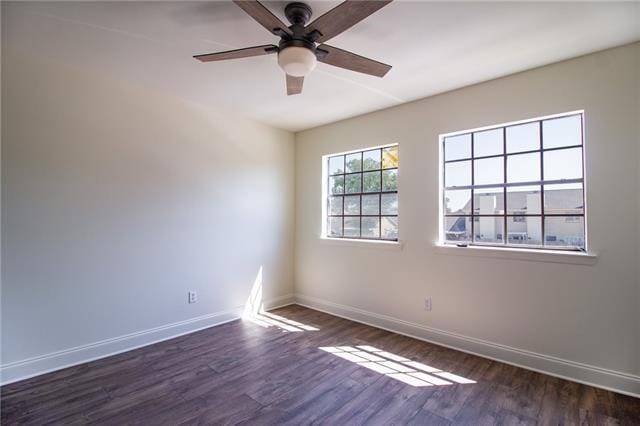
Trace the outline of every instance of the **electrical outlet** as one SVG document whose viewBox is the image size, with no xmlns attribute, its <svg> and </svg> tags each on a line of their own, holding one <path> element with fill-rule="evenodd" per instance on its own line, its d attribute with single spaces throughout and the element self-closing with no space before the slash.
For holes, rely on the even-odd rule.
<svg viewBox="0 0 640 426">
<path fill-rule="evenodd" d="M 427 311 L 431 311 L 432 309 L 432 301 L 431 297 L 424 299 L 424 310 Z"/>
<path fill-rule="evenodd" d="M 188 302 L 189 304 L 196 303 L 197 301 L 197 295 L 196 291 L 189 291 L 188 294 Z"/>
</svg>

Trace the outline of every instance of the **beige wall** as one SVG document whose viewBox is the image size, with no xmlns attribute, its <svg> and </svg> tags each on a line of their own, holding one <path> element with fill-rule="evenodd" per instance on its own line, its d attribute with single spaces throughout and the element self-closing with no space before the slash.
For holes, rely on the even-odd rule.
<svg viewBox="0 0 640 426">
<path fill-rule="evenodd" d="M 99 356 L 117 350 L 229 318 L 245 301 L 261 267 L 266 301 L 293 294 L 294 134 L 226 115 L 222 105 L 219 111 L 208 110 L 155 91 L 150 91 L 83 70 L 35 61 L 4 49 L 2 60 L 2 249 L 2 366 L 18 363 L 17 370 L 4 371 L 4 381 L 90 356 Z M 196 318 L 201 320 L 157 333 L 120 342 L 116 348 L 106 340 Z M 196 304 L 187 304 L 187 291 L 196 290 L 200 299 Z M 43 355 L 46 359 L 32 365 L 19 362 Z M 83 346 L 98 342 L 106 345 L 100 352 Z M 57 358 L 56 351 L 78 350 Z M 221 317 L 201 317 L 226 312 Z"/>
<path fill-rule="evenodd" d="M 640 393 L 640 354 L 638 258 L 640 239 L 637 233 L 640 185 L 637 177 L 639 161 L 638 113 L 639 43 L 570 60 L 299 133 L 296 137 L 296 244 L 295 283 L 300 300 L 315 301 L 317 306 L 350 308 L 349 312 L 367 312 L 482 341 L 541 356 L 542 360 L 564 359 L 572 368 L 583 363 L 593 370 L 607 369 L 630 375 L 636 393 Z M 586 112 L 586 165 L 589 247 L 600 255 L 594 266 L 448 255 L 433 248 L 438 237 L 439 193 L 438 134 L 582 109 Z M 399 143 L 400 155 L 399 183 L 400 239 L 404 244 L 402 251 L 321 241 L 321 159 L 323 155 L 390 143 Z M 423 311 L 424 297 L 433 297 L 433 311 Z"/>
</svg>

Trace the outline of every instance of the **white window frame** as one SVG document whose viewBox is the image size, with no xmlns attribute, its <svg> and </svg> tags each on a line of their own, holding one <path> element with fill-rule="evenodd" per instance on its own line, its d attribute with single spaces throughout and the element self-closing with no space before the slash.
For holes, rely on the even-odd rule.
<svg viewBox="0 0 640 426">
<path fill-rule="evenodd" d="M 585 114 L 583 109 L 564 113 L 545 116 L 454 132 L 439 135 L 439 239 L 436 245 L 443 247 L 463 247 L 504 250 L 550 252 L 587 252 L 588 248 L 587 210 L 587 179 L 585 155 L 586 151 L 585 130 Z M 544 180 L 543 163 L 543 153 L 552 150 L 570 149 L 578 146 L 565 146 L 554 148 L 543 148 L 544 134 L 540 131 L 540 144 L 538 149 L 529 151 L 506 153 L 506 139 L 503 134 L 504 148 L 502 154 L 482 157 L 474 157 L 473 148 L 473 135 L 471 139 L 471 155 L 469 159 L 471 163 L 472 185 L 470 185 L 472 203 L 474 198 L 474 191 L 477 187 L 473 185 L 474 159 L 490 157 L 503 158 L 505 162 L 503 212 L 494 216 L 504 218 L 503 234 L 508 234 L 507 217 L 516 217 L 507 213 L 508 207 L 506 203 L 506 188 L 511 185 L 507 182 L 506 167 L 506 160 L 508 156 L 533 152 L 540 153 L 541 171 L 540 181 L 522 183 L 518 185 L 539 185 L 541 189 L 541 209 L 540 214 L 530 215 L 541 217 L 542 231 L 540 245 L 515 244 L 509 244 L 509 239 L 507 235 L 502 235 L 503 243 L 491 243 L 475 241 L 474 222 L 474 218 L 480 217 L 472 206 L 470 214 L 464 215 L 446 214 L 445 209 L 445 155 L 445 138 L 497 129 L 505 129 L 512 126 L 538 122 L 542 128 L 543 121 L 566 117 L 580 115 L 581 119 L 581 144 L 579 145 L 582 150 L 582 179 L 574 179 L 582 184 L 583 206 L 583 213 L 574 215 L 568 214 L 564 216 L 583 216 L 584 238 L 583 247 L 567 247 L 546 245 L 546 236 L 544 232 L 544 225 L 545 217 L 554 215 L 545 215 L 544 206 L 544 184 L 569 183 L 569 181 L 556 182 Z M 472 229 L 470 240 L 458 242 L 446 239 L 446 218 L 455 216 L 471 218 Z"/>
<path fill-rule="evenodd" d="M 381 243 L 381 245 L 400 245 L 399 234 L 399 207 L 396 215 L 385 215 L 380 211 L 381 203 L 379 207 L 378 215 L 372 215 L 379 217 L 382 223 L 382 217 L 395 217 L 397 221 L 397 238 L 382 238 L 382 234 L 378 237 L 344 236 L 344 222 L 343 225 L 343 236 L 330 235 L 328 223 L 330 215 L 329 212 L 329 200 L 332 195 L 329 192 L 329 181 L 331 177 L 329 171 L 329 159 L 338 156 L 346 156 L 351 154 L 362 153 L 377 150 L 383 150 L 390 147 L 396 147 L 399 154 L 400 148 L 399 143 L 392 143 L 383 145 L 361 148 L 353 150 L 322 155 L 322 222 L 321 239 L 326 240 L 354 243 L 358 246 L 362 246 L 362 243 Z M 382 167 L 382 154 L 380 169 L 370 170 L 350 173 L 345 170 L 340 174 L 334 176 L 362 173 L 366 173 L 372 171 L 380 171 L 382 180 L 382 172 L 389 170 L 396 170 L 397 176 L 396 185 L 396 189 L 385 191 L 381 180 L 380 187 L 380 191 L 367 193 L 363 192 L 348 194 L 345 191 L 341 196 L 356 195 L 366 195 L 396 193 L 399 201 L 399 162 L 397 167 L 385 168 Z M 362 215 L 362 201 L 360 202 L 360 215 L 351 215 L 354 217 L 366 217 L 371 215 Z M 344 201 L 343 197 L 343 217 L 344 215 Z"/>
</svg>

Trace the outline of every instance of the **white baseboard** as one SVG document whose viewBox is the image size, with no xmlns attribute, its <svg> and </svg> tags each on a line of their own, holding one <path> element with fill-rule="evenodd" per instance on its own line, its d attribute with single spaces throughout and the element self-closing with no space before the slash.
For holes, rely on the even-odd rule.
<svg viewBox="0 0 640 426">
<path fill-rule="evenodd" d="M 450 348 L 534 371 L 628 395 L 640 398 L 640 376 L 625 373 L 533 352 L 462 335 L 383 315 L 301 294 L 295 294 L 296 304 L 371 326 Z"/>
<path fill-rule="evenodd" d="M 100 341 L 1 365 L 0 370 L 0 384 L 4 385 L 54 371 L 132 350 L 166 340 L 239 319 L 242 315 L 244 306 L 239 306 L 231 309 L 208 314 L 202 316 Z M 294 295 L 290 294 L 263 302 L 265 309 L 273 309 L 294 303 Z"/>
</svg>

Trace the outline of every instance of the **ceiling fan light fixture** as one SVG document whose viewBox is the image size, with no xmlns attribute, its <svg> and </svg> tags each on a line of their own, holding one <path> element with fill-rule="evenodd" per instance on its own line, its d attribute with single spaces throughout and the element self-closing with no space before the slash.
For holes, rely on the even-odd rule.
<svg viewBox="0 0 640 426">
<path fill-rule="evenodd" d="M 315 67 L 317 63 L 317 59 L 316 56 L 312 50 L 304 47 L 292 46 L 282 49 L 278 54 L 278 63 L 285 73 L 291 76 L 298 77 L 303 77 L 309 74 Z"/>
</svg>

